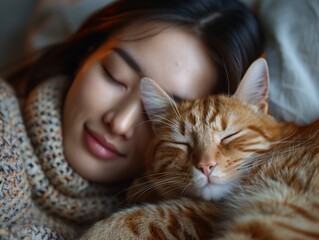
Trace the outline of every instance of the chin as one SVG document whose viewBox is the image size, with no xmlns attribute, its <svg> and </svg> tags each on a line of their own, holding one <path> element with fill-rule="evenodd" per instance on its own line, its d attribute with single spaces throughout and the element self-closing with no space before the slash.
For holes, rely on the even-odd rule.
<svg viewBox="0 0 319 240">
<path fill-rule="evenodd" d="M 198 190 L 198 196 L 203 199 L 208 201 L 212 200 L 216 200 L 216 201 L 220 200 L 229 194 L 234 190 L 235 186 L 235 184 L 230 183 L 218 184 L 214 184 L 212 183 L 205 186 Z"/>
</svg>

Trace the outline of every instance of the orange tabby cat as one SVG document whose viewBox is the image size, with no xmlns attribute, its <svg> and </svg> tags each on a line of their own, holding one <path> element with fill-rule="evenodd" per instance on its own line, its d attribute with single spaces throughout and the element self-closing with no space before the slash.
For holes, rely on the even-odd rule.
<svg viewBox="0 0 319 240">
<path fill-rule="evenodd" d="M 147 182 L 143 183 L 144 179 L 140 179 L 134 189 L 141 189 L 132 194 L 131 198 L 137 198 L 151 189 L 154 203 L 144 204 L 120 211 L 109 218 L 96 224 L 81 238 L 84 239 L 247 239 L 319 239 L 319 121 L 304 127 L 297 127 L 292 124 L 278 123 L 267 113 L 268 85 L 268 71 L 266 62 L 259 58 L 248 70 L 233 97 L 219 95 L 193 101 L 187 101 L 177 104 L 151 80 L 142 78 L 141 87 L 145 109 L 153 123 L 154 139 L 147 164 Z"/>
</svg>

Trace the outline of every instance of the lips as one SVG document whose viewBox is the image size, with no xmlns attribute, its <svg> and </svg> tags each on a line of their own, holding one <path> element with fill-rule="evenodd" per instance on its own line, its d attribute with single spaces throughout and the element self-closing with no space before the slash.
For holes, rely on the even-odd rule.
<svg viewBox="0 0 319 240">
<path fill-rule="evenodd" d="M 124 157 L 124 154 L 120 153 L 116 148 L 116 147 L 106 141 L 104 138 L 97 134 L 92 131 L 86 127 L 85 130 L 84 139 L 89 152 L 98 158 L 105 160 L 109 160 L 114 159 L 118 157 Z"/>
</svg>

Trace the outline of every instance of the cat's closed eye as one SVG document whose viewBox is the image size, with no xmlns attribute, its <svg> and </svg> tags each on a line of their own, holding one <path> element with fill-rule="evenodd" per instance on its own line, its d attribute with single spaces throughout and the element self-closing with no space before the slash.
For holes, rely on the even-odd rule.
<svg viewBox="0 0 319 240">
<path fill-rule="evenodd" d="M 186 142 L 168 141 L 167 140 L 166 145 L 173 147 L 179 148 L 185 151 L 189 151 L 191 148 L 190 144 Z"/>
<path fill-rule="evenodd" d="M 238 131 L 228 134 L 221 139 L 221 143 L 224 144 L 226 144 L 233 140 L 234 138 L 238 137 L 241 132 L 242 131 Z"/>
</svg>

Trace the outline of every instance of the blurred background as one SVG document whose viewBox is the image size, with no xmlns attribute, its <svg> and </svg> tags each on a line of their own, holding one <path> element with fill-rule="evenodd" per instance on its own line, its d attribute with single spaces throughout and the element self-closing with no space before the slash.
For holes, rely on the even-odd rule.
<svg viewBox="0 0 319 240">
<path fill-rule="evenodd" d="M 79 25 L 83 22 L 88 15 L 99 8 L 112 2 L 112 0 L 0 0 L 0 69 L 4 66 L 26 55 L 34 50 L 63 39 L 76 30 Z"/>
</svg>

